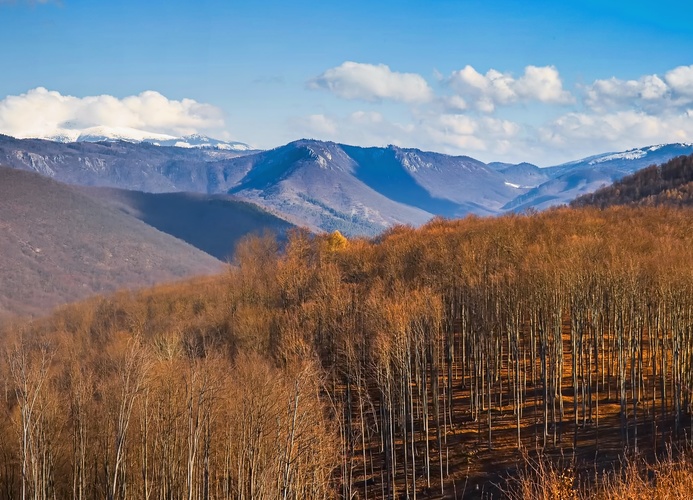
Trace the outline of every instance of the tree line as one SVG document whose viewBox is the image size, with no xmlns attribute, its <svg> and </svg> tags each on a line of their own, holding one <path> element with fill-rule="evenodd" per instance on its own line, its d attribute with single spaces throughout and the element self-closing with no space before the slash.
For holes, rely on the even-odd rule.
<svg viewBox="0 0 693 500">
<path fill-rule="evenodd" d="M 693 155 L 677 157 L 661 165 L 652 165 L 625 177 L 609 186 L 604 187 L 592 193 L 583 195 L 577 198 L 569 204 L 574 207 L 593 206 L 601 208 L 617 205 L 671 206 L 688 207 L 693 206 Z"/>
<path fill-rule="evenodd" d="M 613 208 L 607 209 L 557 209 L 537 214 L 433 221 L 418 229 L 397 226 L 372 241 L 294 231 L 281 251 L 273 236 L 250 237 L 238 247 L 234 266 L 223 276 L 97 299 L 64 308 L 47 318 L 11 328 L 3 338 L 4 411 L 0 423 L 0 495 L 10 498 L 363 498 L 422 497 L 450 492 L 461 475 L 461 450 L 494 450 L 507 454 L 527 448 L 595 450 L 616 439 L 620 448 L 657 450 L 692 439 L 693 338 L 693 215 L 690 211 L 659 208 Z"/>
</svg>

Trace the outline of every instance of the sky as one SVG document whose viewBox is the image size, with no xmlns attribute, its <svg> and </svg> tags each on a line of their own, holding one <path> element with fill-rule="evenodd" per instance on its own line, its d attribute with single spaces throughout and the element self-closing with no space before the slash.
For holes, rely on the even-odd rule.
<svg viewBox="0 0 693 500">
<path fill-rule="evenodd" d="M 176 136 L 199 133 L 269 149 L 303 137 L 366 146 L 395 145 L 469 156 L 485 161 L 530 162 L 544 167 L 600 153 L 669 142 L 693 142 L 693 22 L 693 3 L 672 0 L 615 2 L 592 0 L 573 1 L 379 0 L 362 1 L 202 0 L 194 1 L 0 0 L 0 132 L 18 137 L 44 137 L 97 126 L 123 127 Z"/>
</svg>

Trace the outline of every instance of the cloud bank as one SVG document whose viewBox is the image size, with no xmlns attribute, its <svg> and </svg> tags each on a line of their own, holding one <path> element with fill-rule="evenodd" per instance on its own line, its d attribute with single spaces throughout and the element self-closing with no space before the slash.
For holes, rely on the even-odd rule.
<svg viewBox="0 0 693 500">
<path fill-rule="evenodd" d="M 602 152 L 670 142 L 693 142 L 693 65 L 673 68 L 661 75 L 649 74 L 633 79 L 621 79 L 615 76 L 595 80 L 589 84 L 566 85 L 556 66 L 526 66 L 519 76 L 492 68 L 483 73 L 468 64 L 446 76 L 437 74 L 437 87 L 430 86 L 422 75 L 392 71 L 388 66 L 346 62 L 308 81 L 308 88 L 326 90 L 342 101 L 361 101 L 357 109 L 346 114 L 323 113 L 295 121 L 293 126 L 314 137 L 366 145 L 397 144 L 451 153 L 476 155 L 484 160 L 531 161 L 548 165 Z M 402 119 L 402 110 L 393 118 L 383 109 L 368 109 L 385 100 L 400 102 L 406 118 Z"/>
<path fill-rule="evenodd" d="M 430 83 L 420 74 L 399 72 L 383 64 L 376 65 L 346 61 L 305 82 L 308 88 L 332 94 L 336 105 L 292 118 L 287 124 L 293 139 L 302 136 L 367 146 L 392 144 L 473 156 L 486 161 L 531 161 L 545 166 L 598 153 L 671 142 L 693 142 L 693 65 L 672 68 L 660 74 L 647 74 L 629 79 L 610 76 L 584 84 L 567 84 L 555 66 L 526 66 L 519 75 L 491 68 L 482 73 L 469 64 L 445 76 L 438 74 Z M 21 137 L 76 137 L 75 132 L 95 127 L 135 130 L 178 137 L 194 133 L 200 133 L 223 139 L 229 138 L 223 114 L 219 108 L 190 99 L 172 100 L 152 90 L 121 98 L 108 95 L 76 97 L 38 87 L 20 95 L 8 96 L 0 101 L 0 133 Z"/>
<path fill-rule="evenodd" d="M 155 91 L 146 91 L 136 95 L 119 98 L 107 95 L 76 97 L 38 87 L 20 95 L 8 96 L 0 101 L 0 133 L 20 138 L 69 135 L 75 132 L 93 127 L 102 127 L 135 129 L 152 133 L 179 136 L 195 133 L 222 133 L 224 126 L 223 114 L 219 108 L 190 99 L 172 100 Z"/>
</svg>

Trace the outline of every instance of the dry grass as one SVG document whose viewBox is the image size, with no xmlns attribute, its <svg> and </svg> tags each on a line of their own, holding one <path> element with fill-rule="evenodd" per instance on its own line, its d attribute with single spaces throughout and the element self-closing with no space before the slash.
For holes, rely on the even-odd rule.
<svg viewBox="0 0 693 500">
<path fill-rule="evenodd" d="M 516 475 L 508 479 L 506 486 L 502 489 L 504 496 L 512 500 L 611 500 L 690 499 L 693 494 L 693 457 L 690 452 L 674 453 L 670 450 L 664 458 L 649 461 L 640 456 L 626 458 L 609 470 L 602 471 L 594 470 L 590 471 L 577 468 L 573 460 L 553 460 L 541 454 L 533 457 L 526 453 L 523 454 L 523 463 Z"/>
</svg>

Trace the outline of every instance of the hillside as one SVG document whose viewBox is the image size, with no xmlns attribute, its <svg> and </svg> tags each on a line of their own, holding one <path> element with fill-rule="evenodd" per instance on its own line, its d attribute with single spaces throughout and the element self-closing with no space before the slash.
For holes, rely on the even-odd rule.
<svg viewBox="0 0 693 500">
<path fill-rule="evenodd" d="M 541 170 L 549 179 L 503 206 L 503 210 L 521 211 L 528 208 L 543 209 L 553 206 L 567 204 L 579 196 L 593 192 L 602 187 L 607 186 L 620 179 L 650 165 L 663 163 L 675 157 L 693 153 L 693 143 L 676 143 L 655 145 L 618 152 L 606 153 L 592 156 L 560 165 Z"/>
<path fill-rule="evenodd" d="M 652 165 L 633 174 L 625 177 L 610 186 L 604 187 L 591 194 L 584 195 L 575 199 L 570 205 L 575 207 L 592 206 L 603 208 L 614 205 L 693 206 L 693 155 L 677 157 L 661 165 Z"/>
<path fill-rule="evenodd" d="M 218 272 L 223 266 L 217 259 L 116 209 L 106 207 L 74 188 L 36 174 L 0 166 L 0 302 L 0 313 L 34 314 L 63 303 L 125 287 L 137 287 L 199 274 Z"/>
<path fill-rule="evenodd" d="M 232 256 L 236 246 L 242 238 L 250 234 L 268 231 L 282 237 L 293 225 L 267 212 L 258 206 L 250 203 L 244 202 L 227 195 L 209 195 L 198 193 L 148 193 L 110 188 L 78 188 L 83 192 L 102 204 L 106 204 L 122 211 L 165 233 L 169 234 L 223 261 L 228 261 Z"/>
</svg>

